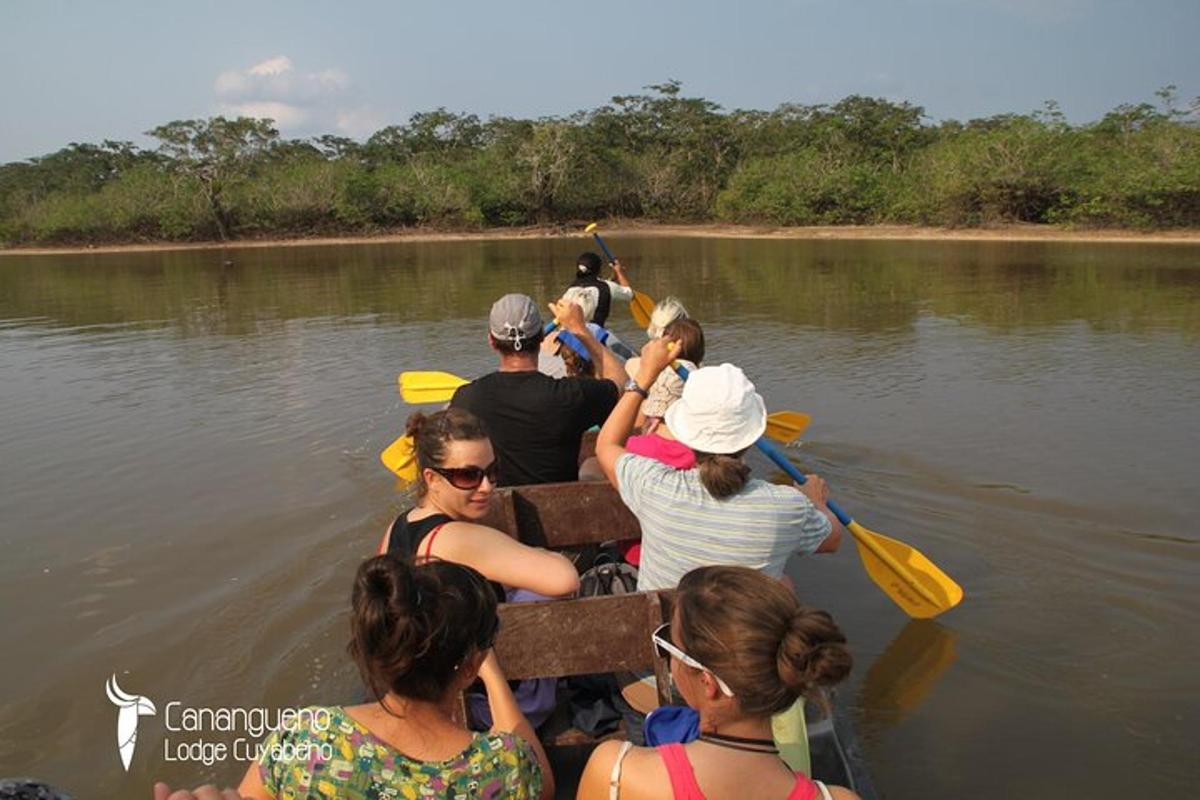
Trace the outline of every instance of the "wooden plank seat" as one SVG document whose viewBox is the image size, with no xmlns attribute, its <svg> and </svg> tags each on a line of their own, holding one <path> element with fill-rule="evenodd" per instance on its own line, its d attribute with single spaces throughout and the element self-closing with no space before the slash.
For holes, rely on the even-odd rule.
<svg viewBox="0 0 1200 800">
<path fill-rule="evenodd" d="M 580 481 L 503 488 L 497 491 L 488 515 L 481 522 L 504 532 L 531 546 L 559 549 L 616 540 L 638 540 L 642 534 L 638 520 L 622 501 L 616 489 L 606 481 Z"/>
<path fill-rule="evenodd" d="M 544 677 L 565 677 L 609 673 L 654 672 L 659 705 L 669 704 L 670 679 L 666 662 L 656 657 L 650 634 L 670 615 L 673 590 L 529 603 L 504 603 L 499 608 L 501 625 L 495 648 L 506 675 L 513 680 Z M 572 726 L 569 704 L 563 701 L 569 696 L 561 692 L 555 713 L 538 730 L 553 767 L 560 797 L 574 797 L 574 790 L 594 745 L 607 738 L 627 738 L 623 720 L 615 731 L 595 737 Z"/>
</svg>

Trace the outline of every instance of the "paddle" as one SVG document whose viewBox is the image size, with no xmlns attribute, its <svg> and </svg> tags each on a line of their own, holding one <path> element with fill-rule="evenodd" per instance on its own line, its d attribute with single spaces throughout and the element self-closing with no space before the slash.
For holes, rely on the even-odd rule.
<svg viewBox="0 0 1200 800">
<path fill-rule="evenodd" d="M 405 402 L 412 404 L 428 404 L 448 401 L 457 389 L 469 381 L 449 373 L 437 371 L 414 371 L 401 373 L 398 378 L 400 393 Z"/>
<path fill-rule="evenodd" d="M 634 290 L 634 297 L 630 304 L 631 313 L 635 321 L 639 326 L 644 328 L 648 326 L 655 303 L 649 296 L 641 292 Z M 595 228 L 599 226 L 593 222 L 586 226 L 585 233 L 591 233 L 594 239 L 602 250 L 610 263 L 617 261 Z"/>
<path fill-rule="evenodd" d="M 829 499 L 826 504 L 829 509 L 855 538 L 858 550 L 869 577 L 904 611 L 914 618 L 930 618 L 950 609 L 961 601 L 963 594 L 961 587 L 916 549 L 904 543 L 867 529 L 854 520 L 833 501 Z M 764 436 L 754 443 L 762 452 L 799 484 L 807 482 L 805 476 Z M 686 380 L 689 371 L 676 363 L 676 372 Z"/>
</svg>

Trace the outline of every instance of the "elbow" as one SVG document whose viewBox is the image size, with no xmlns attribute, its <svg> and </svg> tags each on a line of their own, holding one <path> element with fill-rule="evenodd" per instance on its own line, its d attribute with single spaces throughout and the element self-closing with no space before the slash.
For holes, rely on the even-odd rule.
<svg viewBox="0 0 1200 800">
<path fill-rule="evenodd" d="M 821 544 L 817 551 L 819 553 L 827 553 L 836 552 L 840 547 L 842 541 L 843 527 L 840 523 L 835 523 L 830 533 Z"/>
<path fill-rule="evenodd" d="M 565 557 L 561 557 L 561 561 L 552 572 L 547 572 L 547 582 L 544 594 L 554 597 L 564 597 L 576 594 L 580 587 L 580 577 L 574 565 Z"/>
</svg>

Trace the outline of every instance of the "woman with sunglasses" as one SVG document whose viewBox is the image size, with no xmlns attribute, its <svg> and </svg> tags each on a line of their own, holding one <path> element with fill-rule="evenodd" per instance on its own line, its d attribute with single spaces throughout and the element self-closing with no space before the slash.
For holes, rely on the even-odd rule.
<svg viewBox="0 0 1200 800">
<path fill-rule="evenodd" d="M 527 546 L 500 531 L 477 522 L 487 514 L 498 471 L 495 455 L 482 422 L 468 411 L 450 407 L 428 416 L 416 412 L 408 418 L 407 434 L 412 437 L 420 473 L 416 506 L 398 516 L 385 534 L 378 551 L 421 560 L 441 559 L 471 566 L 498 586 L 500 601 L 505 599 L 504 587 L 523 590 L 552 598 L 572 594 L 579 588 L 578 573 L 569 559 L 558 553 Z"/>
<path fill-rule="evenodd" d="M 552 798 L 553 780 L 544 752 L 527 720 L 522 716 L 491 649 L 499 628 L 495 596 L 483 577 L 469 567 L 442 561 L 413 566 L 409 561 L 384 554 L 364 562 L 358 570 L 352 596 L 352 638 L 348 649 L 375 701 L 364 705 L 305 708 L 290 724 L 267 736 L 237 791 L 245 798 L 337 797 L 352 800 L 381 797 Z M 469 732 L 455 716 L 459 693 L 478 677 L 487 686 L 494 724 L 486 733 Z"/>
<path fill-rule="evenodd" d="M 655 631 L 653 640 L 660 657 L 669 659 L 671 676 L 682 698 L 699 714 L 699 737 L 688 743 L 644 748 L 614 741 L 603 742 L 593 753 L 582 776 L 577 797 L 581 800 L 714 800 L 754 798 L 800 800 L 855 800 L 855 793 L 840 787 L 829 787 L 790 770 L 780 757 L 772 736 L 771 717 L 789 708 L 799 697 L 843 680 L 852 665 L 843 635 L 826 612 L 801 606 L 793 593 L 780 582 L 748 567 L 712 566 L 691 570 L 679 582 L 672 622 Z"/>
</svg>

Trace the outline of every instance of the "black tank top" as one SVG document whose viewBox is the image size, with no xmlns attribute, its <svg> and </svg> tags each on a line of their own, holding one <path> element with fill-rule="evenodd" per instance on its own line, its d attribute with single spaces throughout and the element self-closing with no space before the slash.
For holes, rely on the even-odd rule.
<svg viewBox="0 0 1200 800">
<path fill-rule="evenodd" d="M 413 509 L 409 509 L 399 515 L 393 523 L 389 533 L 388 554 L 416 560 L 421 543 L 433 530 L 455 520 L 444 514 L 434 514 L 411 523 L 407 518 Z M 506 592 L 502 584 L 493 581 L 489 581 L 497 598 L 497 602 L 506 602 Z"/>
<path fill-rule="evenodd" d="M 444 514 L 435 514 L 424 518 L 416 522 L 409 522 L 407 518 L 409 514 L 413 509 L 409 509 L 398 516 L 391 526 L 388 549 L 389 554 L 410 558 L 416 558 L 421 543 L 432 530 L 454 520 Z"/>
<path fill-rule="evenodd" d="M 583 275 L 578 277 L 572 282 L 571 287 L 597 288 L 598 294 L 597 305 L 591 321 L 603 328 L 610 313 L 611 299 L 611 289 L 605 281 L 591 275 Z"/>
</svg>

